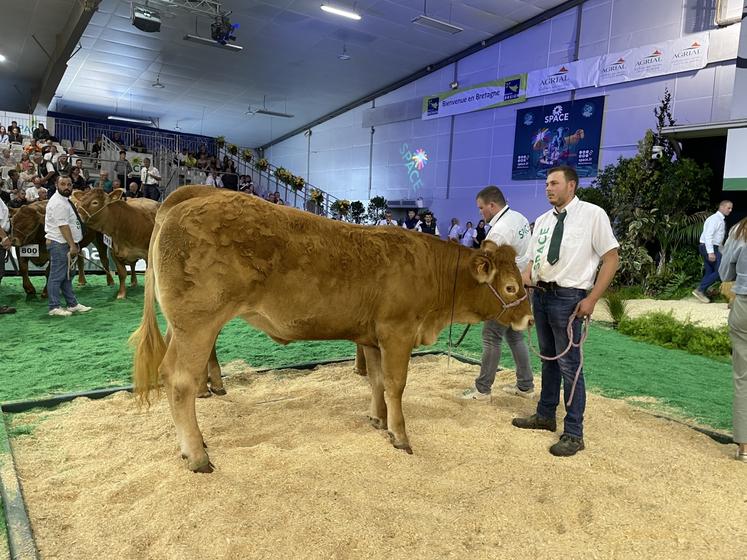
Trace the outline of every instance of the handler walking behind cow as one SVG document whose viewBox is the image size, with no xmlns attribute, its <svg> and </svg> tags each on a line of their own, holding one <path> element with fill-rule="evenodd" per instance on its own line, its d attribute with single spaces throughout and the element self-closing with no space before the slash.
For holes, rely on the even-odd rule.
<svg viewBox="0 0 747 560">
<path fill-rule="evenodd" d="M 92 309 L 77 302 L 70 278 L 70 261 L 80 253 L 78 244 L 83 237 L 81 222 L 73 205 L 69 198 L 73 192 L 72 183 L 69 177 L 58 177 L 55 194 L 51 197 L 46 209 L 45 224 L 45 230 L 50 262 L 48 286 L 48 299 L 49 315 L 66 317 L 75 312 L 81 313 Z M 68 307 L 64 309 L 60 307 L 60 292 L 64 296 Z"/>
<path fill-rule="evenodd" d="M 619 264 L 618 243 L 613 234 L 609 218 L 601 207 L 579 200 L 575 195 L 579 177 L 574 169 L 566 166 L 559 166 L 549 170 L 546 181 L 546 195 L 553 208 L 537 219 L 530 245 L 530 262 L 524 273 L 525 285 L 533 284 L 539 287 L 532 295 L 533 311 L 540 351 L 544 357 L 554 357 L 564 351 L 568 345 L 567 327 L 573 314 L 572 334 L 574 343 L 580 342 L 582 320 L 592 315 L 596 304 L 612 281 Z M 542 388 L 535 414 L 525 418 L 514 418 L 512 424 L 518 428 L 556 431 L 556 410 L 558 406 L 562 381 L 566 406 L 564 429 L 559 441 L 550 447 L 550 453 L 557 456 L 571 456 L 584 449 L 583 422 L 586 400 L 585 384 L 580 363 L 580 348 L 574 347 L 557 360 L 542 359 Z M 597 276 L 597 268 L 601 258 L 602 265 Z"/>
<path fill-rule="evenodd" d="M 490 401 L 492 388 L 500 360 L 502 339 L 505 337 L 513 356 L 516 367 L 516 383 L 503 386 L 502 390 L 508 393 L 528 398 L 534 396 L 534 381 L 528 347 L 522 332 L 513 330 L 510 326 L 502 325 L 494 320 L 487 320 L 483 326 L 483 349 L 480 373 L 476 379 L 474 387 L 466 389 L 460 397 L 467 400 Z M 529 262 L 528 252 L 531 235 L 527 218 L 520 213 L 509 208 L 501 190 L 495 186 L 488 186 L 479 192 L 476 198 L 478 208 L 482 216 L 491 226 L 486 239 L 500 245 L 510 245 L 516 252 L 516 264 L 523 271 Z"/>
</svg>

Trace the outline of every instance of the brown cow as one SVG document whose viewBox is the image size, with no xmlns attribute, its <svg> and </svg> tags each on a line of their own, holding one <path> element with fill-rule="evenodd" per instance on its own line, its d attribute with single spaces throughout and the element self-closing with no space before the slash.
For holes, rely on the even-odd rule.
<svg viewBox="0 0 747 560">
<path fill-rule="evenodd" d="M 112 240 L 112 254 L 116 264 L 120 283 L 117 299 L 124 299 L 126 292 L 125 282 L 127 276 L 125 264 L 130 264 L 132 273 L 131 278 L 131 285 L 136 286 L 135 262 L 139 259 L 148 259 L 148 248 L 156 214 L 159 204 L 147 198 L 127 199 L 122 198 L 124 191 L 116 188 L 112 193 L 108 194 L 101 189 L 92 189 L 84 192 L 78 191 L 74 192 L 72 197 L 87 228 L 107 234 Z M 214 349 L 201 380 L 198 397 L 209 397 L 214 393 L 220 395 L 226 394 L 222 381 L 220 366 Z"/>
<path fill-rule="evenodd" d="M 39 244 L 39 257 L 19 257 L 19 271 L 22 277 L 22 285 L 27 295 L 36 295 L 36 290 L 29 278 L 28 263 L 32 262 L 36 266 L 41 267 L 48 263 L 49 259 L 46 243 L 44 226 L 46 208 L 48 200 L 36 202 L 11 210 L 11 224 L 12 228 L 11 241 L 15 247 L 31 244 Z M 106 275 L 108 285 L 113 285 L 113 279 L 110 271 L 106 245 L 104 244 L 102 235 L 92 230 L 87 230 L 79 245 L 81 248 L 93 243 L 98 250 L 101 263 Z M 86 285 L 83 254 L 78 257 L 78 285 Z M 46 281 L 41 297 L 47 297 Z"/>
<path fill-rule="evenodd" d="M 126 283 L 127 273 L 125 265 L 129 263 L 132 269 L 131 285 L 136 286 L 135 262 L 139 259 L 147 259 L 148 247 L 158 206 L 157 202 L 144 198 L 127 200 L 123 199 L 124 189 L 117 189 L 108 194 L 99 188 L 86 191 L 75 191 L 71 197 L 78 208 L 79 213 L 87 228 L 95 230 L 109 236 L 112 241 L 112 255 L 116 264 L 119 281 L 119 288 L 116 298 L 123 299 L 126 295 Z"/>
<path fill-rule="evenodd" d="M 479 251 L 400 228 L 371 228 L 331 220 L 234 192 L 185 186 L 168 197 L 159 210 L 149 252 L 143 319 L 131 340 L 136 346 L 134 369 L 135 389 L 142 401 L 148 401 L 150 390 L 159 387 L 159 373 L 167 392 L 181 452 L 192 471 L 212 472 L 195 413 L 195 395 L 203 370 L 222 326 L 237 315 L 281 344 L 296 340 L 348 339 L 363 346 L 372 394 L 370 418 L 375 428 L 388 429 L 393 446 L 411 453 L 401 406 L 411 352 L 416 345 L 433 344 L 450 319 L 471 324 L 494 318 L 519 330 L 527 327 L 531 313 L 512 248 L 489 243 Z M 157 326 L 154 301 L 157 297 L 172 337 L 165 343 Z"/>
</svg>

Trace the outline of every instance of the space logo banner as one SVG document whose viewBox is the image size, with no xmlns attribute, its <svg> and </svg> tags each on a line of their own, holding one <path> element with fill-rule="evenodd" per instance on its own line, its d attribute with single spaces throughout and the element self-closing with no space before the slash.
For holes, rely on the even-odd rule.
<svg viewBox="0 0 747 560">
<path fill-rule="evenodd" d="M 516 123 L 512 169 L 512 180 L 529 180 L 544 179 L 547 175 L 547 170 L 558 165 L 567 165 L 575 168 L 580 178 L 597 176 L 605 96 L 595 97 L 518 110 Z"/>
</svg>

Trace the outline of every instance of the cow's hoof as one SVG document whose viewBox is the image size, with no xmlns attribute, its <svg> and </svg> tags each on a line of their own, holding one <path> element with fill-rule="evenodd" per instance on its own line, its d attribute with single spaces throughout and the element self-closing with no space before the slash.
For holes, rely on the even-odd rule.
<svg viewBox="0 0 747 560">
<path fill-rule="evenodd" d="M 77 287 L 84 287 L 88 284 L 85 282 L 78 282 L 77 285 Z"/>
<path fill-rule="evenodd" d="M 354 368 L 354 372 L 356 375 L 363 376 L 367 376 L 367 372 L 368 371 L 357 368 Z"/>
<path fill-rule="evenodd" d="M 123 294 L 117 294 L 116 299 L 119 300 L 125 299 L 125 295 Z"/>
<path fill-rule="evenodd" d="M 214 394 L 216 395 L 223 396 L 227 394 L 227 393 L 226 389 L 222 387 L 218 388 L 210 387 L 210 391 Z"/>
<path fill-rule="evenodd" d="M 205 460 L 198 463 L 193 464 L 189 463 L 188 465 L 191 471 L 197 473 L 203 473 L 208 474 L 214 472 L 214 465 L 206 458 Z"/>
<path fill-rule="evenodd" d="M 397 442 L 395 436 L 392 432 L 388 432 L 388 434 L 390 441 L 395 448 L 405 451 L 408 454 L 413 454 L 412 448 L 410 446 L 408 442 Z"/>
<path fill-rule="evenodd" d="M 114 280 L 112 279 L 107 279 L 107 286 L 110 286 L 114 285 Z"/>
<path fill-rule="evenodd" d="M 212 396 L 212 394 L 210 390 L 206 390 L 206 391 L 198 393 L 197 396 L 197 398 L 208 398 Z"/>
<path fill-rule="evenodd" d="M 26 301 L 32 301 L 36 299 L 36 294 L 34 293 L 27 293 L 26 296 Z"/>
<path fill-rule="evenodd" d="M 387 426 L 386 421 L 383 420 L 379 418 L 368 416 L 369 423 L 375 428 L 377 429 L 381 429 L 382 430 L 387 428 Z"/>
</svg>

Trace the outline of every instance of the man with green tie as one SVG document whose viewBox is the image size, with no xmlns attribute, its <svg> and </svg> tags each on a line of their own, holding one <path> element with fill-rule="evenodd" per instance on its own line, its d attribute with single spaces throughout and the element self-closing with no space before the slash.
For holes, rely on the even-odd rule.
<svg viewBox="0 0 747 560">
<path fill-rule="evenodd" d="M 539 287 L 532 293 L 533 312 L 540 352 L 543 356 L 551 358 L 563 352 L 569 344 L 567 329 L 571 316 L 575 313 L 573 324 L 573 340 L 578 344 L 581 334 L 582 320 L 591 315 L 597 302 L 611 283 L 619 264 L 618 243 L 614 236 L 609 219 L 604 210 L 593 204 L 579 200 L 574 194 L 578 185 L 578 175 L 572 167 L 560 166 L 549 170 L 546 181 L 546 196 L 553 208 L 536 220 L 529 250 L 530 262 L 524 272 L 524 282 Z M 514 418 L 512 424 L 518 428 L 556 431 L 556 410 L 559 404 L 561 381 L 563 385 L 566 410 L 563 433 L 559 441 L 550 447 L 550 453 L 557 456 L 571 456 L 584 449 L 583 424 L 586 397 L 583 371 L 579 368 L 581 356 L 579 348 L 575 347 L 557 360 L 542 359 L 542 388 L 535 415 L 524 418 Z M 603 264 L 597 274 L 600 259 Z"/>
</svg>

